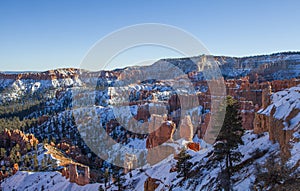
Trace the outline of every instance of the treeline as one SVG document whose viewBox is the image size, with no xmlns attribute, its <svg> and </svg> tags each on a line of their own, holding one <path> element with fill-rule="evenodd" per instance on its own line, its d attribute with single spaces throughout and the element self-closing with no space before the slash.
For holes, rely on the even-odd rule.
<svg viewBox="0 0 300 191">
<path fill-rule="evenodd" d="M 20 120 L 20 118 L 15 116 L 16 117 L 4 118 L 0 118 L 0 132 L 1 132 L 5 129 L 12 130 L 16 129 L 21 130 L 24 132 L 28 130 L 30 127 L 37 126 L 37 119 L 35 118 L 30 119 L 26 119 Z"/>
<path fill-rule="evenodd" d="M 31 100 L 29 101 L 25 101 L 22 103 L 15 102 L 13 103 L 2 105 L 0 107 L 0 118 L 4 118 L 19 117 L 21 120 L 34 112 L 35 112 L 39 110 L 44 107 L 45 104 L 43 100 Z"/>
<path fill-rule="evenodd" d="M 32 127 L 37 127 L 38 118 L 45 115 L 49 117 L 53 116 L 57 116 L 59 112 L 72 108 L 71 107 L 72 100 L 70 92 L 66 91 L 64 97 L 58 101 L 56 98 L 49 98 L 49 95 L 54 93 L 45 92 L 41 92 L 32 94 L 25 94 L 22 98 L 1 104 L 0 107 L 0 133 L 4 129 L 18 129 L 27 132 L 28 129 Z"/>
</svg>

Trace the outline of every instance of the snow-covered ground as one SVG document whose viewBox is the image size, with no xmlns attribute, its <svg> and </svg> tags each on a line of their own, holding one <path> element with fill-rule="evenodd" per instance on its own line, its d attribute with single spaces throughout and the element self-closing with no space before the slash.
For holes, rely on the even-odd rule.
<svg viewBox="0 0 300 191">
<path fill-rule="evenodd" d="M 4 191 L 13 191 L 11 190 L 20 191 L 33 191 L 37 190 L 38 191 L 42 190 L 49 191 L 97 191 L 99 187 L 101 184 L 96 183 L 94 184 L 89 184 L 84 186 L 80 186 L 74 183 L 70 183 L 69 180 L 64 177 L 58 172 L 26 172 L 18 171 L 15 175 L 9 178 L 5 179 L 1 186 L 3 190 Z"/>
<path fill-rule="evenodd" d="M 182 186 L 178 183 L 182 181 L 182 178 L 177 178 L 177 172 L 169 172 L 175 166 L 177 162 L 172 155 L 157 164 L 153 166 L 145 166 L 142 173 L 139 169 L 132 171 L 132 178 L 128 175 L 126 175 L 127 182 L 124 184 L 133 191 L 139 191 L 144 188 L 144 183 L 149 177 L 154 178 L 159 180 L 159 187 L 155 190 L 169 190 L 172 186 L 172 189 L 177 191 L 186 190 L 203 190 L 214 190 L 215 186 L 214 182 L 220 171 L 219 166 L 213 167 L 210 162 L 210 154 L 214 148 L 210 147 L 201 149 L 198 153 L 188 149 L 188 153 L 193 157 L 189 161 L 193 163 L 191 170 L 195 170 L 196 173 L 194 177 L 182 182 Z M 279 151 L 279 144 L 273 144 L 269 139 L 268 133 L 259 136 L 248 130 L 243 137 L 244 145 L 239 146 L 239 151 L 243 153 L 244 155 L 241 162 L 247 161 L 253 157 L 255 153 L 259 151 L 261 152 L 265 151 L 267 153 L 255 161 L 257 163 L 263 163 L 270 154 Z M 243 191 L 248 190 L 255 179 L 254 175 L 255 171 L 254 163 L 251 163 L 242 168 L 239 172 L 234 175 L 234 179 L 236 179 L 234 186 L 235 190 L 241 190 Z M 110 189 L 113 190 L 114 186 Z"/>
</svg>

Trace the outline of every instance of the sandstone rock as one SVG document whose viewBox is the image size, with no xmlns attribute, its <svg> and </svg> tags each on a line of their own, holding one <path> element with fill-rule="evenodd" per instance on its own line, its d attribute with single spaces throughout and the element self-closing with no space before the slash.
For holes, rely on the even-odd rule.
<svg viewBox="0 0 300 191">
<path fill-rule="evenodd" d="M 70 178 L 70 182 L 75 183 L 82 186 L 88 184 L 89 184 L 90 178 L 90 176 L 89 167 L 72 163 L 70 163 L 68 168 L 64 168 L 62 171 L 62 175 L 66 177 L 66 178 Z"/>
<path fill-rule="evenodd" d="M 69 163 L 69 174 L 70 182 L 72 183 L 76 183 L 78 176 L 77 169 L 76 165 L 71 163 L 70 165 Z"/>
<path fill-rule="evenodd" d="M 144 183 L 144 191 L 155 191 L 155 190 L 159 185 L 158 180 L 159 182 L 159 180 L 149 177 Z"/>
<path fill-rule="evenodd" d="M 139 106 L 138 109 L 137 114 L 135 118 L 137 119 L 135 120 L 144 120 L 142 121 L 147 122 L 149 117 L 150 117 L 149 109 L 149 105 L 141 105 L 143 106 Z"/>
<path fill-rule="evenodd" d="M 13 166 L 13 174 L 16 174 L 19 169 L 19 166 L 16 162 Z"/>
<path fill-rule="evenodd" d="M 240 108 L 242 119 L 242 124 L 244 129 L 249 130 L 253 129 L 253 122 L 255 115 L 255 108 L 252 101 L 240 101 Z"/>
<path fill-rule="evenodd" d="M 187 143 L 187 145 L 186 145 L 188 149 L 190 149 L 197 152 L 198 150 L 199 152 L 201 147 L 199 143 L 189 142 L 191 143 Z"/>
<path fill-rule="evenodd" d="M 268 132 L 269 134 L 269 139 L 274 142 L 278 142 L 280 146 L 281 152 L 281 156 L 284 161 L 291 157 L 290 149 L 290 141 L 292 138 L 295 131 L 295 129 L 293 130 L 286 130 L 284 124 L 288 124 L 290 120 L 296 116 L 299 112 L 300 110 L 298 109 L 294 109 L 289 115 L 286 119 L 278 119 L 274 118 L 275 108 L 273 108 L 270 113 L 271 114 L 267 115 L 259 113 L 255 114 L 254 127 L 254 133 L 261 134 L 259 133 Z"/>
<path fill-rule="evenodd" d="M 183 138 L 187 141 L 192 141 L 193 136 L 194 132 L 193 123 L 192 125 L 191 119 L 189 115 L 188 115 L 184 117 L 181 122 L 180 129 L 180 137 Z"/>
<path fill-rule="evenodd" d="M 131 171 L 131 170 L 136 168 L 137 166 L 137 160 L 136 155 L 126 153 L 124 163 L 124 172 L 125 174 Z"/>
<path fill-rule="evenodd" d="M 146 147 L 149 148 L 153 148 L 169 140 L 172 140 L 173 135 L 176 127 L 175 123 L 168 121 L 170 122 L 164 122 L 164 116 L 154 115 L 155 114 L 151 115 L 151 119 L 149 123 L 149 132 L 151 132 L 148 137 L 146 143 Z"/>
<path fill-rule="evenodd" d="M 272 88 L 270 84 L 268 82 L 268 87 L 264 89 L 263 88 L 262 95 L 262 108 L 266 108 L 271 102 L 271 97 L 270 99 L 272 92 Z"/>
<path fill-rule="evenodd" d="M 3 143 L 3 146 L 11 147 L 14 144 L 18 144 L 20 147 L 20 152 L 21 154 L 25 154 L 27 151 L 27 144 L 28 144 L 32 147 L 35 145 L 33 144 L 38 144 L 38 140 L 31 134 L 24 134 L 22 131 L 18 130 L 9 130 L 5 129 L 4 131 L 0 133 L 0 143 Z M 8 144 L 10 145 L 7 145 Z"/>
</svg>

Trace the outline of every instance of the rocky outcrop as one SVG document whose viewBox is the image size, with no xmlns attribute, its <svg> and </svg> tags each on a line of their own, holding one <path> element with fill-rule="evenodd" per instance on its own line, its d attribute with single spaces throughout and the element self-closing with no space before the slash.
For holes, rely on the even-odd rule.
<svg viewBox="0 0 300 191">
<path fill-rule="evenodd" d="M 4 79 L 19 80 L 23 79 L 26 80 L 28 79 L 33 80 L 53 80 L 57 79 L 74 78 L 78 78 L 79 74 L 79 69 L 71 68 L 63 68 L 65 69 L 50 70 L 43 72 L 33 72 L 15 73 L 0 73 L 0 79 Z"/>
<path fill-rule="evenodd" d="M 62 170 L 62 176 L 66 177 L 67 179 L 69 178 L 71 183 L 75 183 L 79 185 L 83 186 L 87 184 L 89 184 L 90 178 L 90 176 L 89 167 L 77 164 L 71 163 L 70 163 L 68 167 L 64 167 Z"/>
<path fill-rule="evenodd" d="M 90 162 L 88 157 L 86 155 L 82 154 L 81 150 L 76 146 L 68 144 L 66 140 L 63 140 L 61 143 L 57 144 L 57 148 L 61 149 L 63 151 L 70 157 L 80 163 L 87 164 Z"/>
<path fill-rule="evenodd" d="M 18 163 L 15 163 L 13 166 L 12 172 L 13 170 L 13 172 L 11 173 L 16 174 L 19 169 L 19 167 Z"/>
<path fill-rule="evenodd" d="M 296 79 L 286 80 L 277 80 L 269 82 L 262 82 L 260 83 L 256 81 L 250 84 L 248 78 L 238 80 L 231 80 L 232 83 L 236 83 L 236 86 L 239 86 L 239 88 L 236 88 L 235 91 L 231 91 L 231 95 L 235 97 L 239 100 L 241 107 L 241 111 L 243 122 L 243 127 L 246 129 L 252 129 L 254 128 L 253 124 L 255 116 L 255 112 L 262 108 L 266 108 L 271 102 L 271 98 L 272 92 L 277 92 L 281 90 L 295 86 L 300 83 L 300 81 Z"/>
<path fill-rule="evenodd" d="M 253 102 L 251 101 L 240 101 L 240 111 L 242 119 L 242 125 L 244 129 L 249 130 L 253 129 L 253 121 L 255 117 L 255 110 L 257 110 L 253 104 Z"/>
<path fill-rule="evenodd" d="M 189 115 L 185 116 L 181 121 L 180 128 L 180 137 L 185 139 L 187 141 L 192 141 L 194 134 L 194 130 L 193 125 L 191 119 Z"/>
<path fill-rule="evenodd" d="M 257 113 L 255 118 L 254 125 L 254 132 L 258 134 L 265 132 L 268 132 L 270 140 L 274 142 L 278 142 L 280 146 L 282 159 L 283 158 L 285 160 L 291 157 L 290 148 L 290 140 L 291 142 L 293 136 L 294 130 L 287 130 L 284 125 L 285 121 L 281 119 L 277 119 L 273 116 L 274 112 L 274 109 L 273 109 L 270 116 L 263 114 Z"/>
<path fill-rule="evenodd" d="M 189 149 L 198 152 L 196 151 L 200 151 L 201 147 L 199 143 L 189 142 L 191 143 L 187 143 L 186 147 Z"/>
<path fill-rule="evenodd" d="M 165 121 L 165 119 L 163 116 L 152 114 L 149 123 L 149 131 L 150 133 L 146 141 L 146 148 L 148 149 L 147 156 L 147 162 L 152 165 L 157 163 L 164 159 L 171 154 L 175 154 L 175 150 L 174 148 L 170 146 L 162 145 L 164 143 L 173 140 L 173 136 L 176 126 L 172 121 Z"/>
<path fill-rule="evenodd" d="M 173 136 L 176 126 L 172 121 L 164 121 L 164 117 L 159 115 L 152 114 L 151 117 L 151 119 L 149 123 L 149 131 L 150 133 L 147 139 L 146 144 L 146 148 L 153 148 L 158 146 L 168 141 L 168 140 L 172 140 Z"/>
<path fill-rule="evenodd" d="M 280 146 L 282 158 L 285 160 L 291 157 L 290 149 L 291 147 L 290 143 L 293 138 L 293 134 L 295 131 L 299 131 L 300 127 L 300 119 L 299 115 L 300 107 L 299 109 L 300 87 L 298 86 L 282 91 L 273 94 L 272 99 L 272 103 L 267 107 L 259 111 L 255 114 L 254 125 L 254 132 L 258 134 L 265 132 L 269 133 L 270 140 L 274 142 L 278 142 Z"/>
<path fill-rule="evenodd" d="M 146 122 L 147 122 L 149 117 L 150 117 L 149 109 L 149 105 L 148 104 L 144 104 L 146 105 L 139 106 L 137 111 L 137 115 L 135 117 L 136 120 L 142 120 Z"/>
<path fill-rule="evenodd" d="M 144 183 L 144 191 L 155 191 L 155 190 L 159 185 L 159 180 L 157 179 L 153 179 L 155 178 L 148 177 L 146 181 Z"/>
<path fill-rule="evenodd" d="M 5 129 L 0 135 L 0 142 L 3 148 L 4 147 L 11 147 L 14 145 L 18 144 L 20 147 L 20 152 L 21 154 L 25 154 L 27 152 L 28 148 L 29 145 L 31 148 L 38 144 L 39 142 L 37 138 L 35 138 L 33 134 L 24 134 L 22 131 L 18 130 L 9 130 Z"/>
<path fill-rule="evenodd" d="M 124 173 L 128 173 L 129 172 L 133 169 L 135 169 L 137 166 L 137 159 L 136 155 L 132 154 L 130 154 L 126 153 L 124 163 Z"/>
</svg>

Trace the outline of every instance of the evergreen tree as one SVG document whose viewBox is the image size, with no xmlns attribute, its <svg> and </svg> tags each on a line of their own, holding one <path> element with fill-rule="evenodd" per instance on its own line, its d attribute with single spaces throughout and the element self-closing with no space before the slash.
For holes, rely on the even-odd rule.
<svg viewBox="0 0 300 191">
<path fill-rule="evenodd" d="M 109 182 L 110 175 L 109 170 L 110 169 L 106 168 L 104 174 L 104 179 L 105 189 L 107 185 L 108 180 Z"/>
<path fill-rule="evenodd" d="M 117 166 L 118 170 L 117 169 L 113 170 L 113 176 L 115 180 L 114 184 L 118 187 L 118 191 L 120 191 L 124 190 L 123 185 L 126 179 L 124 177 L 125 173 L 124 175 L 123 170 L 122 168 L 118 167 Z M 121 169 L 121 171 L 119 170 Z"/>
<path fill-rule="evenodd" d="M 297 173 L 292 173 L 296 170 L 288 167 L 288 165 L 283 163 L 277 156 L 273 155 L 272 155 L 264 162 L 266 163 L 262 164 L 257 163 L 255 167 L 256 171 L 256 178 L 253 185 L 253 190 L 273 190 L 277 191 L 282 190 L 299 190 L 300 182 L 300 180 Z"/>
<path fill-rule="evenodd" d="M 30 165 L 30 158 L 27 153 L 24 157 L 24 163 L 25 167 L 29 167 Z"/>
<path fill-rule="evenodd" d="M 0 148 L 0 159 L 4 159 L 2 158 L 6 157 L 6 149 L 4 148 Z"/>
<path fill-rule="evenodd" d="M 98 188 L 98 191 L 104 191 L 103 186 L 101 184 Z"/>
<path fill-rule="evenodd" d="M 242 155 L 237 149 L 239 144 L 243 144 L 242 137 L 244 130 L 242 127 L 242 120 L 241 116 L 239 112 L 240 107 L 237 101 L 230 96 L 227 96 L 226 101 L 226 111 L 224 121 L 222 126 L 220 132 L 217 137 L 216 142 L 214 145 L 214 156 L 217 161 L 225 161 L 225 166 L 222 170 L 220 175 L 221 179 L 221 183 L 225 184 L 221 186 L 226 190 L 231 190 L 230 181 L 234 168 L 233 163 L 240 161 Z"/>
<path fill-rule="evenodd" d="M 39 165 L 37 158 L 37 156 L 38 155 L 34 154 L 33 159 L 33 165 L 34 171 L 38 171 Z"/>
<path fill-rule="evenodd" d="M 184 177 L 184 179 L 187 179 L 188 173 L 192 164 L 192 163 L 188 161 L 192 157 L 188 154 L 187 153 L 185 148 L 183 149 L 182 149 L 180 153 L 174 158 L 178 160 L 178 162 L 176 164 L 177 171 L 178 173 L 178 177 Z"/>
<path fill-rule="evenodd" d="M 33 144 L 35 150 L 36 152 L 38 148 L 38 144 L 36 140 L 35 141 L 34 139 Z"/>
<path fill-rule="evenodd" d="M 45 158 L 43 158 L 41 162 L 41 169 L 42 171 L 46 170 L 47 167 Z"/>
<path fill-rule="evenodd" d="M 19 151 L 20 151 L 20 148 L 18 144 L 11 149 L 9 157 L 11 162 L 14 164 L 15 163 L 19 163 L 21 159 L 21 155 Z"/>
<path fill-rule="evenodd" d="M 123 171 L 125 170 L 121 167 L 117 166 L 113 166 L 112 171 L 112 176 L 114 180 L 114 186 L 115 184 L 118 188 L 118 191 L 120 191 L 124 190 L 123 188 L 123 184 L 125 181 L 124 175 L 125 175 Z M 117 154 L 117 158 L 114 160 L 121 160 Z"/>
<path fill-rule="evenodd" d="M 27 152 L 31 151 L 31 146 L 29 142 L 26 143 L 26 148 Z"/>
</svg>

